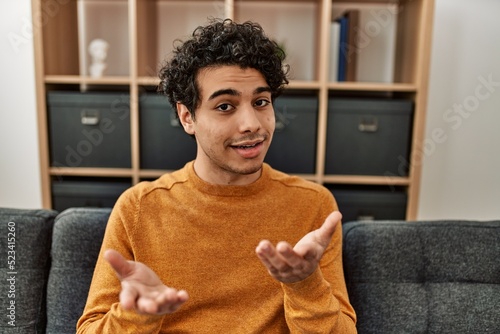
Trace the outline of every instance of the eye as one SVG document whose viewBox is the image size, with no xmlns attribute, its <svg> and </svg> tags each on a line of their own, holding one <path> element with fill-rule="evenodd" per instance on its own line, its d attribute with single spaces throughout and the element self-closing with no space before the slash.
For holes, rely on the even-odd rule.
<svg viewBox="0 0 500 334">
<path fill-rule="evenodd" d="M 219 105 L 215 108 L 218 110 L 223 112 L 227 112 L 233 110 L 234 108 L 233 106 L 227 103 L 224 103 Z"/>
<path fill-rule="evenodd" d="M 268 106 L 270 103 L 270 101 L 266 99 L 260 99 L 256 101 L 255 104 L 256 107 L 260 108 Z"/>
</svg>

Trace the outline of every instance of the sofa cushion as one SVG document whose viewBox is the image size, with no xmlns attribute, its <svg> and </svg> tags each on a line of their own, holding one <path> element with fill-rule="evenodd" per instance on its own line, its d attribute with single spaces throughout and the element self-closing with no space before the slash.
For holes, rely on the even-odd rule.
<svg viewBox="0 0 500 334">
<path fill-rule="evenodd" d="M 46 283 L 50 265 L 50 253 L 52 230 L 57 211 L 0 208 L 0 307 L 2 311 L 0 319 L 0 333 L 44 333 L 46 322 L 45 303 Z"/>
<path fill-rule="evenodd" d="M 480 222 L 469 221 L 383 222 L 351 222 L 343 225 L 344 232 L 343 249 L 345 276 L 351 302 L 358 315 L 358 333 L 500 333 L 500 221 Z"/>
<path fill-rule="evenodd" d="M 74 333 L 76 329 L 76 324 L 84 309 L 95 265 L 100 249 L 105 229 L 111 210 L 106 208 L 72 208 L 64 211 L 57 218 L 54 225 L 52 248 L 52 265 L 48 281 L 47 294 L 47 333 Z"/>
</svg>

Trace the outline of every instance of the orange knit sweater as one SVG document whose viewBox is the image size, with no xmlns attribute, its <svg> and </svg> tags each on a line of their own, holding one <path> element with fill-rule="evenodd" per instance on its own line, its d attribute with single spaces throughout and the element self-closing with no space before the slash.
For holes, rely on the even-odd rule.
<svg viewBox="0 0 500 334">
<path fill-rule="evenodd" d="M 306 333 L 355 333 L 355 314 L 348 300 L 342 268 L 341 223 L 338 227 L 318 269 L 304 281 L 285 285 L 272 278 L 256 256 L 255 249 L 260 240 L 267 239 L 274 243 L 283 240 L 294 244 L 310 231 L 319 227 L 330 212 L 337 208 L 331 193 L 322 186 L 280 173 L 264 163 L 262 175 L 256 182 L 246 186 L 228 186 L 207 184 L 197 176 L 191 162 L 179 171 L 165 175 L 153 182 L 143 182 L 126 191 L 119 199 L 110 217 L 84 312 L 78 323 L 78 333 Z M 104 249 L 114 248 L 127 258 L 142 262 L 154 270 L 166 285 L 188 291 L 190 298 L 176 313 L 160 316 L 140 315 L 132 311 L 124 311 L 117 302 L 121 284 L 102 256 Z"/>
</svg>

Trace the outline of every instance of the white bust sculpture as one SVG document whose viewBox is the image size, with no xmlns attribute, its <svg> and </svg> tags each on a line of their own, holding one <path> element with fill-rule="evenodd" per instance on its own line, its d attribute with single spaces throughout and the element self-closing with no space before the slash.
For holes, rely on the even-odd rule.
<svg viewBox="0 0 500 334">
<path fill-rule="evenodd" d="M 109 43 L 102 39 L 95 39 L 90 42 L 88 50 L 90 54 L 91 58 L 91 63 L 89 68 L 90 76 L 95 78 L 102 77 L 105 69 L 106 69 L 107 65 L 105 61 L 107 56 L 107 52 L 109 47 Z"/>
</svg>

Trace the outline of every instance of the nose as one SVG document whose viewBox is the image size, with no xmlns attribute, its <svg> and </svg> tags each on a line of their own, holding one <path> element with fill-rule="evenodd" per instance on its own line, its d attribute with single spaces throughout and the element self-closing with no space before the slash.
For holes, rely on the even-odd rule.
<svg viewBox="0 0 500 334">
<path fill-rule="evenodd" d="M 259 117 L 259 111 L 254 109 L 254 108 L 250 106 L 248 107 L 240 108 L 239 123 L 239 129 L 241 133 L 250 133 L 257 132 L 261 127 L 261 121 Z"/>
</svg>

